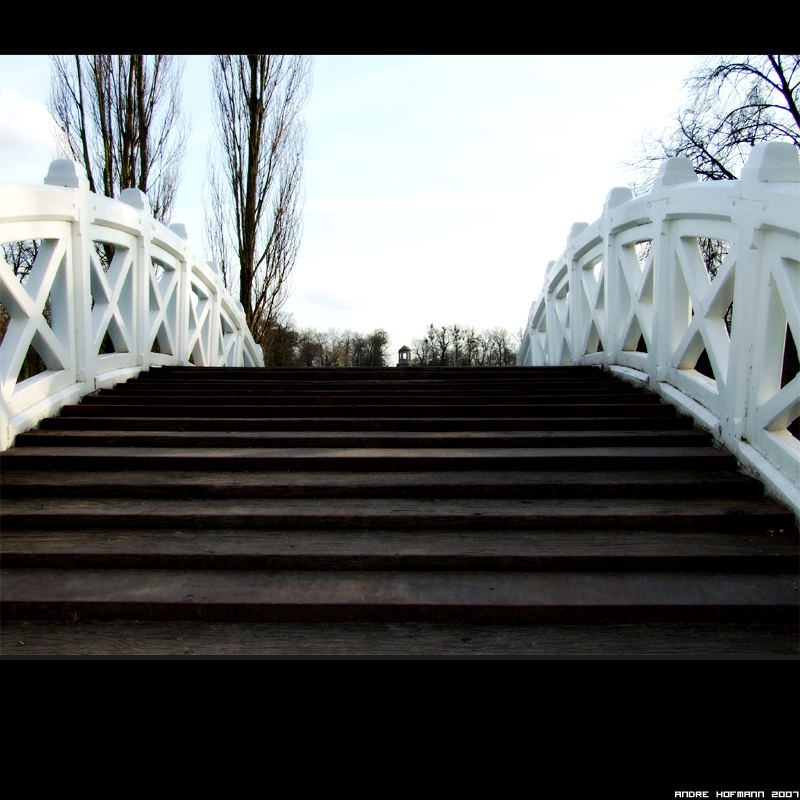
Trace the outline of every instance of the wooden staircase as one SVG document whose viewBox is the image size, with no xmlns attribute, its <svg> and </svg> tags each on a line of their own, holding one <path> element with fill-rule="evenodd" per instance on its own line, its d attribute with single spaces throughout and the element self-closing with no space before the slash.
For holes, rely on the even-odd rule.
<svg viewBox="0 0 800 800">
<path fill-rule="evenodd" d="M 657 398 L 593 368 L 463 368 L 253 369 L 164 367 L 87 398 L 25 434 L 2 457 L 2 654 L 10 657 L 40 654 L 182 654 L 498 656 L 580 655 L 781 656 L 798 654 L 798 541 L 793 515 L 763 495 L 761 484 L 738 473 L 734 459 Z"/>
</svg>

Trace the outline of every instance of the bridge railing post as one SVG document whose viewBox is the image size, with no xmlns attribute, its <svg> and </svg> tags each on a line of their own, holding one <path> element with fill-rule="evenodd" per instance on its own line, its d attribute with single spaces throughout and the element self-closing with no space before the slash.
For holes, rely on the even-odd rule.
<svg viewBox="0 0 800 800">
<path fill-rule="evenodd" d="M 210 365 L 263 366 L 263 357 L 246 324 L 244 311 L 230 295 L 217 273 L 193 252 L 182 225 L 165 226 L 153 219 L 145 194 L 135 189 L 125 189 L 118 201 L 91 193 L 80 165 L 67 159 L 52 162 L 43 186 L 0 186 L 0 237 L 9 254 L 19 251 L 12 267 L 3 256 L 0 265 L 0 450 L 11 446 L 16 435 L 89 392 L 114 385 L 153 365 L 200 363 Z"/>
<path fill-rule="evenodd" d="M 800 441 L 788 429 L 788 425 L 800 416 L 800 370 L 793 376 L 783 373 L 789 357 L 785 349 L 794 341 L 795 352 L 800 342 L 800 159 L 796 148 L 788 142 L 771 142 L 756 147 L 742 172 L 741 180 L 743 213 L 740 220 L 749 273 L 755 286 L 742 287 L 740 304 L 749 307 L 753 328 L 746 323 L 738 330 L 735 344 L 737 357 L 745 364 L 736 410 L 742 419 L 735 418 L 741 453 L 761 471 L 768 469 L 774 474 L 773 481 L 785 481 L 784 491 L 797 500 L 800 495 Z"/>
<path fill-rule="evenodd" d="M 629 380 L 645 383 L 717 436 L 742 462 L 800 514 L 800 438 L 788 428 L 800 415 L 800 376 L 792 350 L 800 344 L 800 156 L 792 143 L 769 142 L 755 146 L 739 181 L 699 182 L 687 159 L 665 160 L 649 194 L 632 199 L 627 189 L 612 189 L 599 220 L 591 225 L 573 226 L 564 254 L 549 265 L 541 298 L 534 303 L 520 348 L 521 362 L 529 365 L 573 363 L 602 365 Z M 547 320 L 547 358 L 534 346 L 541 329 L 532 324 L 534 317 Z M 636 249 L 649 242 L 649 255 Z M 640 335 L 647 347 L 636 346 Z"/>
<path fill-rule="evenodd" d="M 59 340 L 71 349 L 70 365 L 65 368 L 74 374 L 73 380 L 79 383 L 91 382 L 94 376 L 87 366 L 87 357 L 90 350 L 90 334 L 79 298 L 87 296 L 90 290 L 90 277 L 88 269 L 88 259 L 91 236 L 89 228 L 89 214 L 90 194 L 87 180 L 76 167 L 74 162 L 67 160 L 53 161 L 44 180 L 45 185 L 67 188 L 73 190 L 71 201 L 76 213 L 74 221 L 70 224 L 70 233 L 65 255 L 66 261 L 63 277 L 54 284 L 50 299 L 51 314 Z M 65 317 L 66 325 L 59 326 L 55 318 L 62 313 Z"/>
<path fill-rule="evenodd" d="M 579 352 L 579 338 L 581 334 L 582 308 L 583 300 L 582 295 L 583 289 L 580 268 L 576 257 L 575 240 L 586 225 L 582 223 L 576 223 L 571 227 L 564 256 L 566 271 L 566 302 L 562 307 L 569 312 L 561 315 L 559 330 L 561 340 L 556 365 L 565 365 L 571 363 Z"/>
<path fill-rule="evenodd" d="M 134 349 L 131 360 L 131 366 L 146 370 L 150 365 L 149 348 L 145 341 L 149 309 L 148 274 L 150 233 L 148 224 L 151 217 L 149 202 L 145 194 L 139 190 L 131 188 L 121 191 L 120 201 L 130 207 L 135 220 L 134 231 L 131 235 L 130 266 L 131 273 L 128 280 L 132 296 L 129 301 L 129 307 L 133 310 L 130 335 L 132 345 Z"/>
</svg>

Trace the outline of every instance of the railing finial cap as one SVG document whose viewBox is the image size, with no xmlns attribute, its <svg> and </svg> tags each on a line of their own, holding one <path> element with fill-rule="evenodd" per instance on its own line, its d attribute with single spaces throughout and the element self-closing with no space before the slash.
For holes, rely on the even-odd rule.
<svg viewBox="0 0 800 800">
<path fill-rule="evenodd" d="M 181 223 L 173 223 L 169 225 L 169 229 L 178 235 L 181 239 L 188 239 L 188 235 L 186 229 L 185 224 Z"/>
<path fill-rule="evenodd" d="M 607 196 L 604 210 L 608 210 L 627 202 L 633 198 L 633 193 L 629 187 L 615 187 L 610 190 Z"/>
<path fill-rule="evenodd" d="M 689 159 L 681 157 L 667 158 L 661 165 L 654 181 L 654 188 L 661 186 L 668 186 L 686 183 L 693 183 L 699 180 Z"/>
<path fill-rule="evenodd" d="M 145 193 L 138 189 L 134 188 L 127 188 L 120 193 L 119 200 L 132 207 L 145 212 L 150 213 L 150 208 L 149 201 Z"/>
<path fill-rule="evenodd" d="M 588 223 L 584 222 L 575 222 L 571 227 L 568 236 L 568 241 L 573 238 L 577 235 L 583 230 L 588 227 Z"/>
<path fill-rule="evenodd" d="M 57 159 L 50 163 L 48 172 L 44 179 L 44 183 L 48 185 L 59 186 L 70 188 L 88 188 L 88 181 L 83 172 L 83 168 L 78 162 L 68 159 Z"/>
<path fill-rule="evenodd" d="M 790 142 L 773 142 L 761 142 L 754 146 L 741 174 L 741 180 L 751 182 L 767 182 L 796 183 L 800 182 L 800 155 L 795 145 Z"/>
</svg>

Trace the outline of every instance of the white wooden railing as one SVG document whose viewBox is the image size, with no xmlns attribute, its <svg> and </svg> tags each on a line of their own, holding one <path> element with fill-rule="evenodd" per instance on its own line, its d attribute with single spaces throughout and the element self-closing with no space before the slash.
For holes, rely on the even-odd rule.
<svg viewBox="0 0 800 800">
<path fill-rule="evenodd" d="M 601 218 L 592 224 L 578 223 L 572 227 L 564 254 L 548 265 L 542 294 L 532 305 L 516 362 L 522 365 L 595 364 L 630 380 L 647 385 L 710 431 L 737 456 L 743 468 L 763 480 L 769 492 L 787 502 L 800 517 L 800 443 L 789 427 L 800 415 L 800 376 L 792 365 L 791 346 L 800 347 L 800 158 L 791 143 L 764 143 L 755 147 L 738 181 L 698 182 L 688 159 L 670 159 L 663 164 L 651 193 L 633 199 L 629 189 L 615 188 L 609 193 Z M 700 246 L 711 239 L 726 256 L 711 280 Z"/>
<path fill-rule="evenodd" d="M 19 269 L 0 258 L 0 309 L 3 337 L 0 346 L 0 450 L 9 447 L 17 434 L 90 392 L 129 379 L 152 365 L 187 364 L 214 366 L 263 366 L 263 358 L 247 327 L 241 304 L 228 293 L 216 268 L 198 257 L 189 244 L 182 224 L 168 228 L 153 219 L 144 193 L 128 188 L 118 201 L 91 193 L 78 165 L 71 161 L 53 161 L 43 186 L 0 186 L 0 243 L 9 248 L 24 246 L 36 254 L 32 264 Z M 39 373 L 20 380 L 24 363 L 30 363 L 31 348 L 43 363 Z"/>
</svg>

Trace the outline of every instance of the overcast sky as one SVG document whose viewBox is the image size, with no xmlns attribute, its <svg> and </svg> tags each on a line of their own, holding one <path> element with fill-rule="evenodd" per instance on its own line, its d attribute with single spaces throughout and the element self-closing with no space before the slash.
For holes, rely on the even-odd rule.
<svg viewBox="0 0 800 800">
<path fill-rule="evenodd" d="M 308 132 L 306 147 L 304 237 L 286 309 L 301 327 L 349 329 L 364 333 L 380 327 L 389 331 L 393 352 L 423 335 L 428 325 L 464 324 L 481 329 L 503 327 L 515 334 L 525 323 L 530 305 L 540 292 L 546 264 L 560 255 L 572 223 L 597 219 L 609 190 L 637 178 L 623 163 L 634 156 L 645 132 L 660 132 L 671 122 L 683 96 L 682 82 L 698 59 L 694 56 L 485 56 L 353 56 L 315 55 L 312 96 L 305 113 Z M 0 55 L 0 182 L 41 183 L 54 152 L 48 128 L 49 59 L 44 55 Z M 211 124 L 208 56 L 186 56 L 183 93 L 192 128 L 173 222 L 183 222 L 196 249 L 203 251 L 201 198 Z"/>
</svg>

